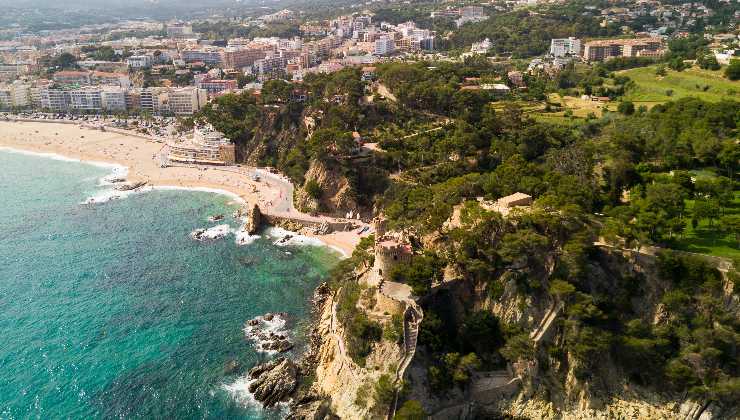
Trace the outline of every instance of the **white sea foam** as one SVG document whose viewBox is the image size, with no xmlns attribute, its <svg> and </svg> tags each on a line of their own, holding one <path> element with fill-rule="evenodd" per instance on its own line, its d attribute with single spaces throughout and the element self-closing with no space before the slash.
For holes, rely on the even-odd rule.
<svg viewBox="0 0 740 420">
<path fill-rule="evenodd" d="M 122 199 L 134 194 L 138 194 L 144 191 L 138 190 L 120 191 L 112 189 L 106 189 L 95 194 L 79 204 L 89 204 L 87 205 L 105 203 L 113 200 Z"/>
<path fill-rule="evenodd" d="M 219 239 L 223 238 L 232 233 L 231 227 L 227 224 L 220 224 L 207 229 L 197 229 L 189 234 L 192 238 L 200 241 L 213 240 Z"/>
<path fill-rule="evenodd" d="M 260 235 L 251 235 L 246 232 L 242 229 L 239 229 L 234 232 L 236 238 L 235 241 L 237 245 L 247 245 L 252 243 L 261 237 Z"/>
<path fill-rule="evenodd" d="M 243 376 L 236 379 L 233 383 L 227 384 L 222 384 L 222 388 L 238 403 L 246 407 L 250 407 L 261 408 L 262 406 L 254 397 L 252 393 L 249 392 L 249 385 L 255 380 L 250 380 L 247 376 Z"/>
<path fill-rule="evenodd" d="M 246 323 L 243 330 L 247 339 L 254 342 L 256 351 L 269 354 L 278 354 L 276 350 L 264 348 L 272 342 L 286 340 L 290 340 L 290 331 L 286 328 L 287 324 L 286 318 L 280 313 L 272 314 L 272 319 L 268 320 L 263 316 L 259 316 L 253 319 L 258 321 L 256 325 L 251 325 Z"/>
<path fill-rule="evenodd" d="M 279 227 L 271 227 L 266 230 L 266 235 L 275 240 L 272 243 L 277 246 L 327 246 L 324 242 L 319 239 L 298 234 Z"/>
<path fill-rule="evenodd" d="M 221 388 L 229 394 L 234 400 L 236 402 L 244 407 L 252 408 L 261 411 L 265 409 L 261 403 L 255 399 L 253 394 L 249 390 L 249 385 L 256 380 L 254 380 L 245 375 L 237 378 L 234 382 L 221 384 Z M 290 401 L 277 403 L 273 408 L 267 409 L 271 412 L 275 412 L 281 419 L 288 415 L 290 403 L 293 401 L 289 400 Z"/>
</svg>

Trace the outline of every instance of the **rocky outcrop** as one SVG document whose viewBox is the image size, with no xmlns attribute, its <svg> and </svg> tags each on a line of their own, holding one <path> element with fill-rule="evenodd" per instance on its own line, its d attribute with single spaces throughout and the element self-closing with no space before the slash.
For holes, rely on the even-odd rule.
<svg viewBox="0 0 740 420">
<path fill-rule="evenodd" d="M 290 340 L 288 330 L 284 329 L 286 322 L 287 314 L 283 313 L 268 313 L 262 316 L 259 316 L 248 321 L 245 330 L 247 338 L 255 342 L 257 351 L 283 353 L 291 350 L 294 346 Z"/>
<path fill-rule="evenodd" d="M 134 182 L 126 182 L 116 183 L 113 187 L 115 190 L 120 191 L 130 191 L 135 190 L 144 186 L 147 184 L 147 181 L 136 181 Z"/>
<path fill-rule="evenodd" d="M 254 382 L 250 383 L 249 390 L 254 396 L 256 400 L 262 402 L 265 407 L 271 407 L 280 402 L 287 400 L 296 388 L 298 381 L 298 377 L 299 371 L 297 366 L 292 360 L 281 357 L 274 360 L 256 366 L 249 371 L 249 376 Z"/>
<path fill-rule="evenodd" d="M 356 199 L 356 195 L 348 179 L 344 176 L 339 171 L 329 167 L 324 163 L 314 159 L 305 175 L 306 184 L 310 181 L 315 181 L 319 186 L 321 191 L 321 195 L 318 199 L 313 197 L 303 188 L 298 189 L 295 195 L 296 207 L 303 211 L 310 212 L 320 211 L 339 215 L 343 215 L 349 211 L 357 211 L 359 207 Z"/>
<path fill-rule="evenodd" d="M 256 203 L 252 208 L 247 210 L 246 215 L 246 220 L 244 225 L 243 230 L 250 235 L 255 234 L 259 229 L 261 225 L 262 221 L 261 211 Z"/>
</svg>

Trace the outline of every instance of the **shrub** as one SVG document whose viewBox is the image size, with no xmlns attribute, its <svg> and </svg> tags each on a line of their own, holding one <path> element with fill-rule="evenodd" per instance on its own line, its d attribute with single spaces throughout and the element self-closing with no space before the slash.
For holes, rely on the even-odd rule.
<svg viewBox="0 0 740 420">
<path fill-rule="evenodd" d="M 357 312 L 347 326 L 348 335 L 347 340 L 347 351 L 350 356 L 358 365 L 365 366 L 365 358 L 369 355 L 372 350 L 372 345 L 380 340 L 382 333 L 382 328 L 380 324 L 371 320 L 363 313 Z"/>
<path fill-rule="evenodd" d="M 386 406 L 392 402 L 394 397 L 395 392 L 395 388 L 393 384 L 393 380 L 389 374 L 384 374 L 379 377 L 378 381 L 374 387 L 376 401 L 379 405 Z"/>
<path fill-rule="evenodd" d="M 408 400 L 403 404 L 397 412 L 394 418 L 397 420 L 421 420 L 425 419 L 427 415 L 422 406 L 420 402 L 416 400 Z"/>
<path fill-rule="evenodd" d="M 618 108 L 618 112 L 619 112 L 625 115 L 632 115 L 635 111 L 635 107 L 633 103 L 629 101 L 624 101 L 619 103 Z"/>
<path fill-rule="evenodd" d="M 735 59 L 730 61 L 730 63 L 726 69 L 724 73 L 726 77 L 730 80 L 740 80 L 740 60 Z"/>
<path fill-rule="evenodd" d="M 307 194 L 312 198 L 316 199 L 320 199 L 322 195 L 322 188 L 316 180 L 308 180 L 305 185 L 304 188 Z"/>
<path fill-rule="evenodd" d="M 383 337 L 387 340 L 398 344 L 402 343 L 403 333 L 403 319 L 401 314 L 393 314 L 391 320 L 385 327 L 383 330 Z"/>
</svg>

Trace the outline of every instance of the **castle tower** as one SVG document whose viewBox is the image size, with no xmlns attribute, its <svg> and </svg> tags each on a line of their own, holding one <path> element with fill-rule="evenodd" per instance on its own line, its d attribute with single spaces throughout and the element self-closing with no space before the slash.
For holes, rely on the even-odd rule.
<svg viewBox="0 0 740 420">
<path fill-rule="evenodd" d="M 387 229 L 387 221 L 382 214 L 373 219 L 372 224 L 373 222 L 373 226 L 375 233 L 375 242 L 378 243 L 382 237 L 386 235 Z"/>
</svg>

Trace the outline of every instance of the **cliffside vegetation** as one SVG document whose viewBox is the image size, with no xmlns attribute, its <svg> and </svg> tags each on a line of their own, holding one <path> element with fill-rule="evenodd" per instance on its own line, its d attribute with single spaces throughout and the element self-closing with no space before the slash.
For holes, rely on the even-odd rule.
<svg viewBox="0 0 740 420">
<path fill-rule="evenodd" d="M 291 100 L 294 88 L 278 82 L 266 84 L 260 96 L 222 97 L 202 115 L 239 143 L 240 158 L 273 163 L 301 183 L 311 162 L 321 162 L 327 170 L 348 178 L 357 201 L 386 215 L 390 228 L 409 231 L 416 254 L 411 263 L 390 271 L 390 279 L 411 285 L 425 313 L 418 341 L 426 367 L 425 385 L 433 392 L 469 388 L 477 372 L 515 367 L 516 373 L 530 376 L 522 391 L 565 407 L 579 405 L 579 400 L 619 394 L 626 385 L 650 390 L 670 399 L 685 395 L 737 409 L 740 329 L 737 305 L 738 275 L 717 271 L 717 260 L 660 250 L 649 262 L 637 254 L 622 255 L 621 249 L 656 246 L 725 257 L 724 265 L 739 257 L 740 206 L 738 129 L 740 102 L 709 103 L 691 97 L 652 107 L 611 112 L 568 127 L 537 121 L 516 102 L 478 90 L 461 89 L 467 77 L 495 80 L 501 73 L 484 63 L 474 61 L 454 67 L 443 63 L 393 64 L 378 66 L 378 79 L 398 100 L 386 99 L 361 83 L 356 69 L 309 78 L 300 89 L 309 94 L 306 102 Z M 399 339 L 398 325 L 378 323 L 363 308 L 364 290 L 357 284 L 355 273 L 372 264 L 371 242 L 365 242 L 335 270 L 334 289 L 340 288 L 338 316 L 347 333 L 348 353 L 359 365 L 385 337 Z M 531 195 L 535 201 L 531 209 L 504 216 L 479 204 L 479 200 L 493 200 L 519 191 Z M 352 131 L 359 131 L 366 141 L 376 141 L 379 148 L 361 157 L 351 156 Z M 548 311 L 557 310 L 551 336 L 535 340 L 529 335 Z M 323 187 L 307 180 L 305 191 L 316 198 Z"/>
</svg>

